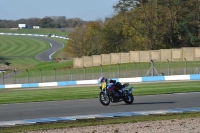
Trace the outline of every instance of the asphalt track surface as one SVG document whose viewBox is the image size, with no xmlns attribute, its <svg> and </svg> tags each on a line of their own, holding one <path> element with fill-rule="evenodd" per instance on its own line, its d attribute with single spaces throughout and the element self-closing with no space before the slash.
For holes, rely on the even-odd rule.
<svg viewBox="0 0 200 133">
<path fill-rule="evenodd" d="M 25 103 L 11 104 L 4 104 L 0 105 L 0 121 L 8 121 L 28 119 L 42 118 L 57 117 L 64 117 L 82 115 L 88 115 L 108 113 L 124 112 L 139 111 L 144 111 L 159 110 L 179 108 L 186 108 L 199 107 L 200 103 L 200 93 L 181 93 L 177 94 L 173 94 L 155 95 L 139 96 L 135 96 L 135 100 L 133 104 L 129 105 L 128 105 L 123 102 L 116 103 L 112 103 L 108 106 L 104 106 L 99 103 L 98 98 L 93 99 L 71 100 L 58 101 L 40 102 Z"/>
<path fill-rule="evenodd" d="M 36 54 L 36 59 L 41 60 L 43 62 L 51 61 L 51 55 L 57 51 L 63 48 L 64 46 L 61 42 L 45 37 L 33 37 L 35 38 L 43 40 L 49 42 L 51 46 L 52 47 L 46 50 L 47 51 L 42 52 L 37 55 Z"/>
</svg>

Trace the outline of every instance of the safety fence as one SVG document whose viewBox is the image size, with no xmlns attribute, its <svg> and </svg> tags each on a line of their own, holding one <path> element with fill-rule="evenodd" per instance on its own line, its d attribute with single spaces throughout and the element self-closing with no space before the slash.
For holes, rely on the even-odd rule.
<svg viewBox="0 0 200 133">
<path fill-rule="evenodd" d="M 158 62 L 154 64 L 153 62 L 149 63 L 142 63 L 122 64 L 103 66 L 92 67 L 74 68 L 70 68 L 70 67 L 63 69 L 58 69 L 54 68 L 46 70 L 39 69 L 37 70 L 27 70 L 29 69 L 23 70 L 16 70 L 8 72 L 4 72 L 0 73 L 0 85 L 9 84 L 24 84 L 35 83 L 56 82 L 68 81 L 87 80 L 94 80 L 98 79 L 102 75 L 106 77 L 107 78 L 130 78 L 137 77 L 162 76 L 181 75 L 196 74 L 200 74 L 200 68 L 199 70 L 200 62 L 196 62 L 192 61 L 194 62 Z"/>
</svg>

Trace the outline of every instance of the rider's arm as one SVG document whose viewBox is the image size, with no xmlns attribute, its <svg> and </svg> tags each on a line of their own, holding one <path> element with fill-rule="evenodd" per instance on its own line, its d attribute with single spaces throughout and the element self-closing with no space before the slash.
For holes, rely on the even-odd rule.
<svg viewBox="0 0 200 133">
<path fill-rule="evenodd" d="M 116 80 L 109 79 L 110 84 L 111 83 L 114 83 L 115 85 L 116 81 Z"/>
<path fill-rule="evenodd" d="M 102 86 L 98 87 L 102 90 Z"/>
</svg>

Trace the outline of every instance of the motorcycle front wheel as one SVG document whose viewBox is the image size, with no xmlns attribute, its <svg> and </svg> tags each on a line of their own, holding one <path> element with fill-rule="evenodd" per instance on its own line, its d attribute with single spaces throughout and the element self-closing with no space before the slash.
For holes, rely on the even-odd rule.
<svg viewBox="0 0 200 133">
<path fill-rule="evenodd" d="M 124 99 L 123 99 L 126 104 L 132 104 L 134 100 L 134 98 L 132 94 L 128 94 L 125 98 L 124 96 Z"/>
<path fill-rule="evenodd" d="M 99 96 L 99 100 L 102 105 L 107 106 L 110 104 L 110 97 L 106 94 L 104 92 L 100 92 Z"/>
</svg>

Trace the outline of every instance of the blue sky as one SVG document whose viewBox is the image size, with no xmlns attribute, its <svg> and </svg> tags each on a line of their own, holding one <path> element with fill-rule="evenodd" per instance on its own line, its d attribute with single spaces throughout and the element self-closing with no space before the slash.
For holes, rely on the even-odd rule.
<svg viewBox="0 0 200 133">
<path fill-rule="evenodd" d="M 13 20 L 21 19 L 22 18 L 31 18 L 35 17 L 39 18 L 43 18 L 46 16 L 66 16 L 66 18 L 80 18 L 83 20 L 89 21 L 90 20 L 103 19 L 110 16 L 114 13 L 114 9 L 111 7 L 114 5 L 119 1 L 117 0 L 0 0 L 0 19 Z"/>
</svg>

